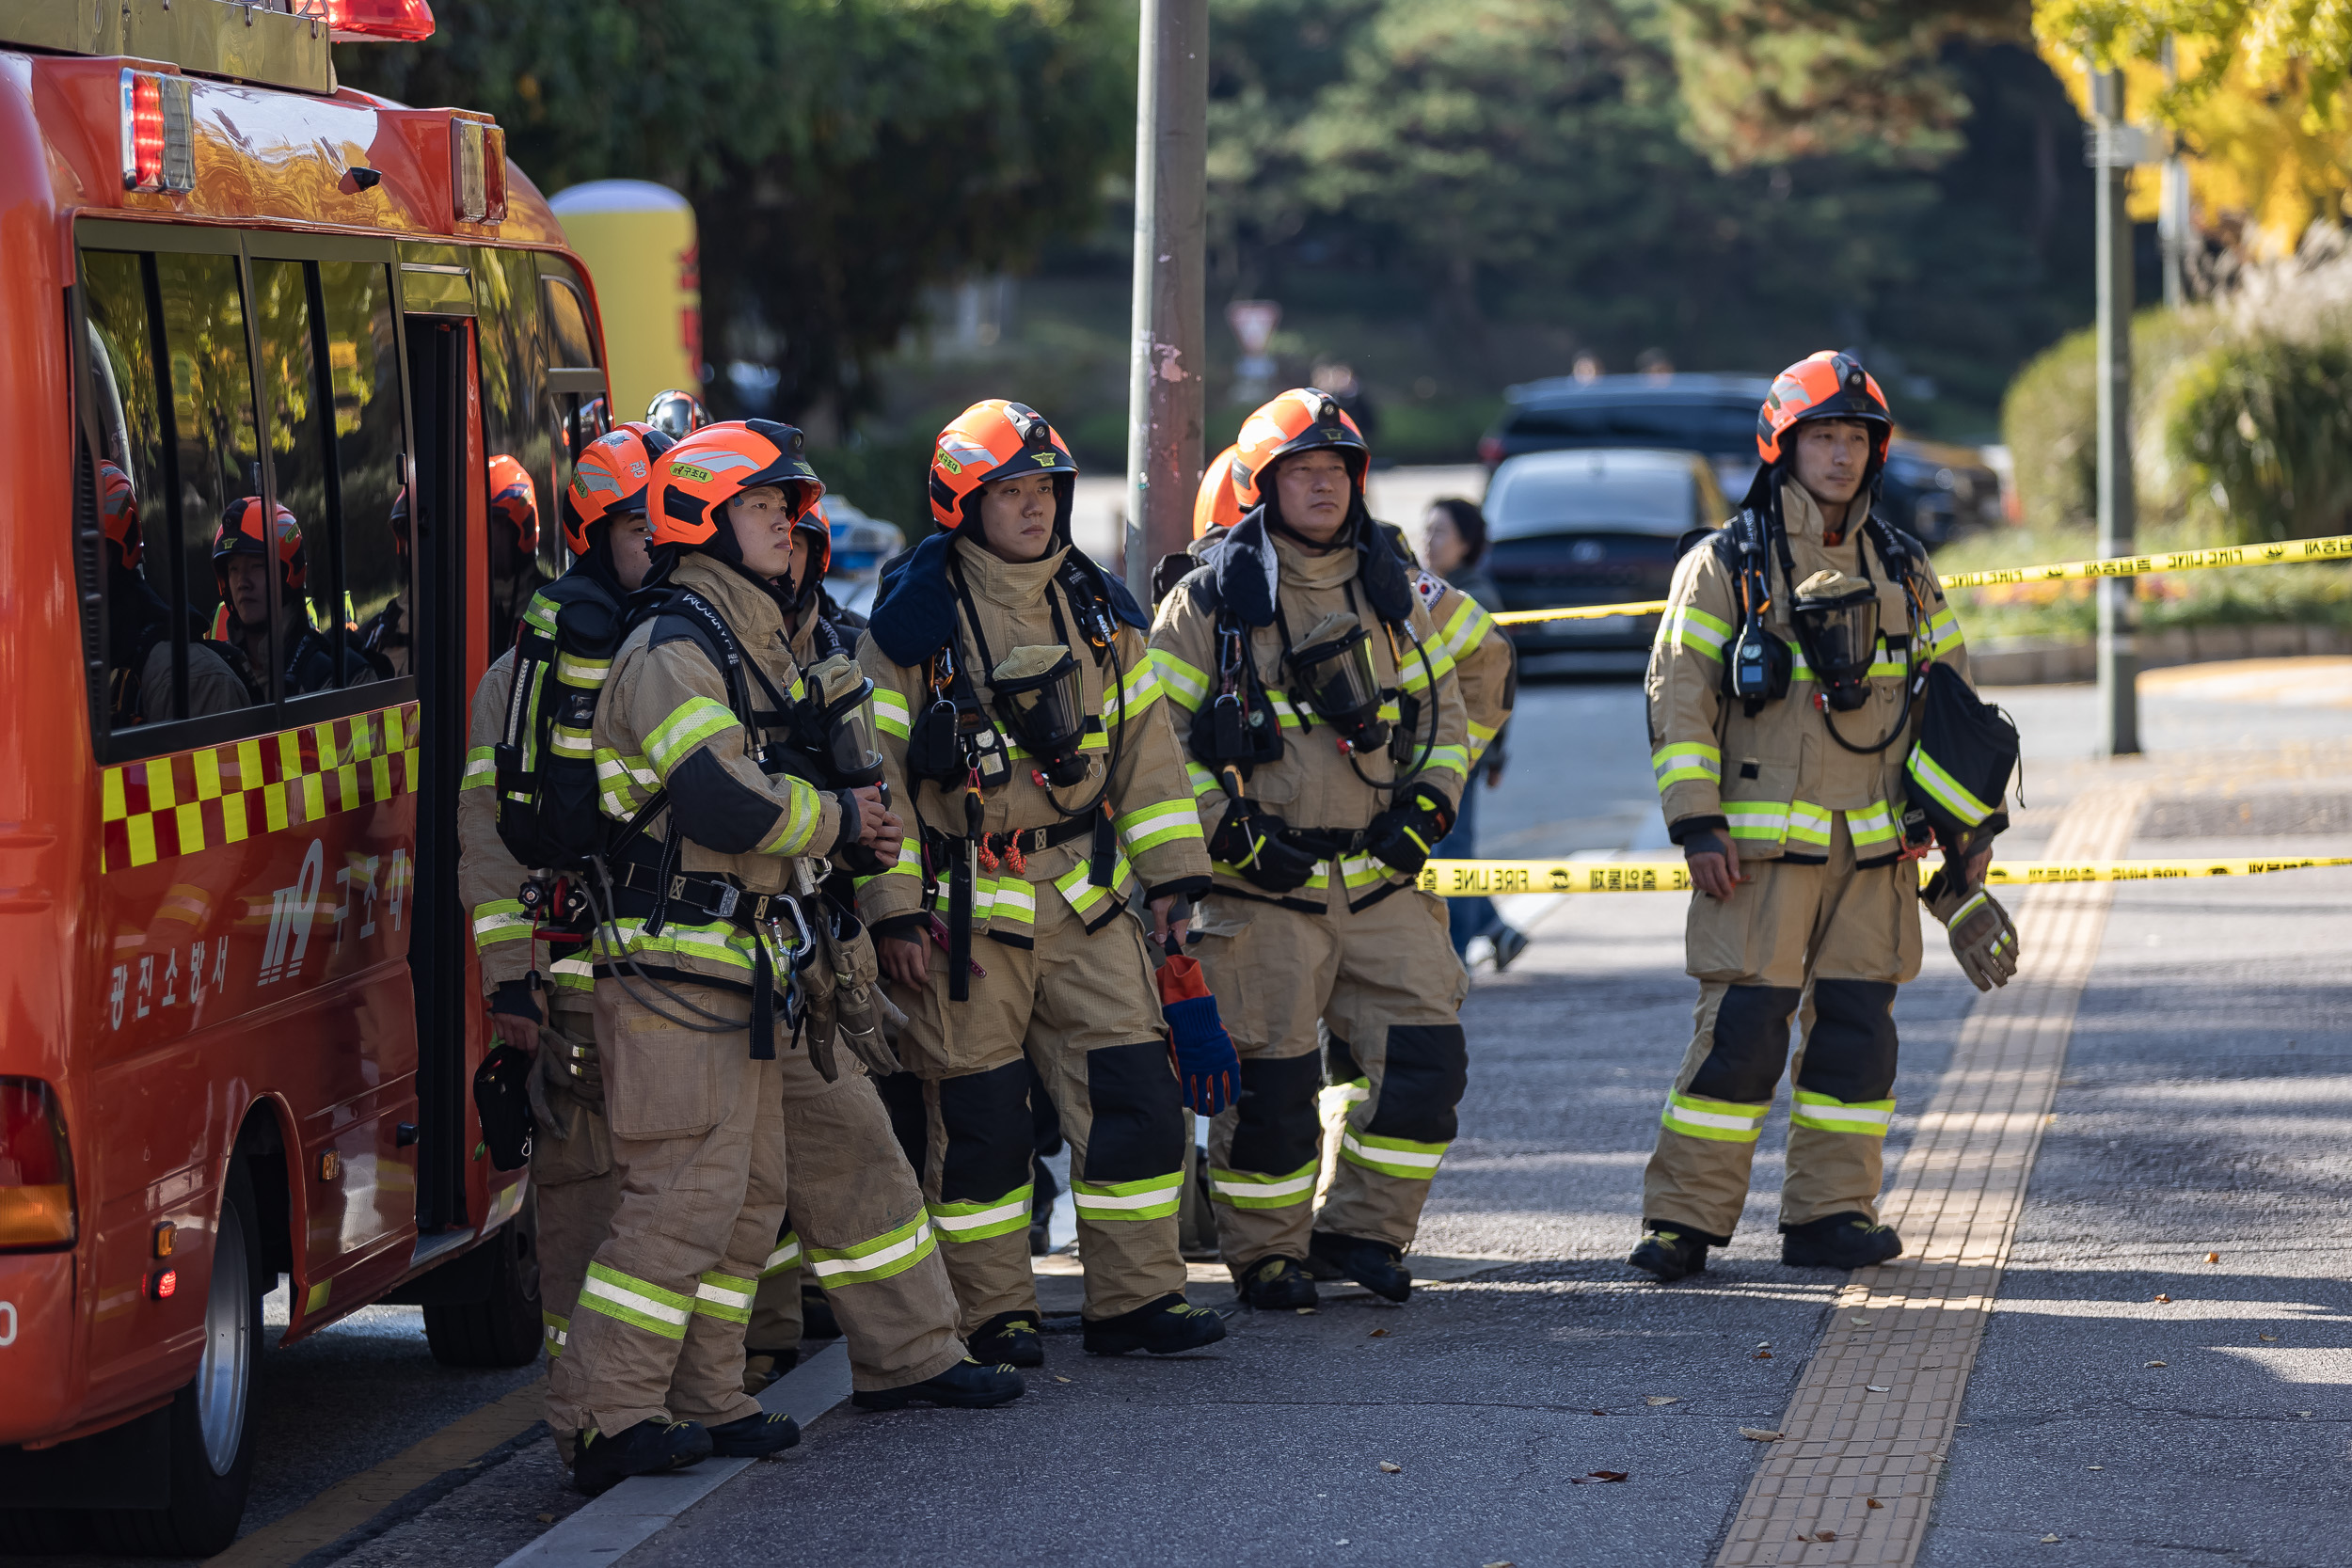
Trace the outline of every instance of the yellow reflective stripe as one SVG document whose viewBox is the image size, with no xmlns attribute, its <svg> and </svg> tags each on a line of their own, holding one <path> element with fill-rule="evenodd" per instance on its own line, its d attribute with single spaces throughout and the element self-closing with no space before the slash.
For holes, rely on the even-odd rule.
<svg viewBox="0 0 2352 1568">
<path fill-rule="evenodd" d="M 581 657 L 566 653 L 559 652 L 555 669 L 556 677 L 564 684 L 592 690 L 600 689 L 610 675 L 612 660 Z"/>
<path fill-rule="evenodd" d="M 1732 838 L 1778 842 L 1787 838 L 1790 807 L 1788 803 L 1765 801 L 1726 801 L 1722 804 Z"/>
<path fill-rule="evenodd" d="M 980 1201 L 930 1203 L 927 1207 L 933 1227 L 950 1243 L 979 1241 L 1028 1227 L 1032 1205 L 1034 1185 L 1026 1184 L 999 1198 Z"/>
<path fill-rule="evenodd" d="M 1824 847 L 1831 843 L 1833 819 L 1827 809 L 1797 800 L 1789 808 L 1787 835 L 1789 839 Z"/>
<path fill-rule="evenodd" d="M 983 877 L 976 883 L 975 918 L 988 918 L 992 927 L 999 924 L 1033 927 L 1035 921 L 1035 894 L 1026 879 L 1014 875 L 992 880 Z"/>
<path fill-rule="evenodd" d="M 1725 645 L 1732 636 L 1733 629 L 1725 621 L 1687 603 L 1677 608 L 1661 628 L 1661 637 L 1684 649 L 1720 661 Z"/>
<path fill-rule="evenodd" d="M 1070 1185 L 1077 1218 L 1096 1223 L 1146 1221 L 1173 1215 L 1181 1205 L 1182 1170 L 1161 1176 L 1111 1184 L 1094 1183 L 1073 1178 Z"/>
<path fill-rule="evenodd" d="M 487 901 L 475 906 L 472 931 L 477 949 L 485 949 L 497 943 L 530 939 L 534 927 L 516 899 Z"/>
<path fill-rule="evenodd" d="M 1930 621 L 1931 653 L 1938 657 L 1963 645 L 1963 639 L 1955 616 L 1947 607 L 1937 610 Z"/>
<path fill-rule="evenodd" d="M 551 726 L 550 738 L 551 749 L 558 756 L 575 760 L 592 758 L 595 752 L 590 730 L 558 724 Z"/>
<path fill-rule="evenodd" d="M 808 848 L 821 825 L 823 807 L 828 798 L 813 784 L 798 777 L 785 776 L 788 802 L 781 805 L 779 825 L 759 847 L 757 852 L 771 854 L 797 854 Z"/>
<path fill-rule="evenodd" d="M 1116 828 L 1129 856 L 1137 856 L 1165 843 L 1186 838 L 1198 840 L 1203 837 L 1197 808 L 1191 800 L 1185 800 L 1144 807 L 1117 818 Z"/>
<path fill-rule="evenodd" d="M 758 1281 L 714 1272 L 700 1275 L 694 1296 L 694 1312 L 736 1323 L 747 1323 L 758 1286 Z"/>
<path fill-rule="evenodd" d="M 728 921 L 699 925 L 684 924 L 674 918 L 664 923 L 659 936 L 646 936 L 643 920 L 624 919 L 598 925 L 595 951 L 598 961 L 609 961 L 628 954 L 659 954 L 719 962 L 749 972 L 755 968 L 755 949 L 752 937 Z M 620 946 L 612 946 L 617 935 Z"/>
<path fill-rule="evenodd" d="M 1721 752 L 1719 748 L 1701 742 L 1674 742 L 1653 752 L 1653 767 L 1661 792 L 1675 784 L 1686 782 L 1719 783 L 1721 775 Z"/>
<path fill-rule="evenodd" d="M 1091 858 L 1082 858 L 1068 871 L 1055 879 L 1054 884 L 1073 911 L 1083 917 L 1089 914 L 1131 879 L 1131 868 L 1125 853 L 1121 852 L 1116 856 L 1112 889 L 1104 889 L 1091 882 Z"/>
<path fill-rule="evenodd" d="M 1126 718 L 1132 719 L 1143 715 L 1162 694 L 1156 660 L 1147 656 L 1126 671 L 1121 677 L 1120 689 L 1124 695 Z M 1106 723 L 1120 721 L 1120 710 L 1116 700 L 1105 700 L 1104 717 Z"/>
<path fill-rule="evenodd" d="M 1982 802 L 1938 766 L 1920 744 L 1915 746 L 1905 767 L 1906 773 L 1966 826 L 1975 827 L 1995 809 Z"/>
<path fill-rule="evenodd" d="M 1319 1174 L 1320 1161 L 1311 1161 L 1291 1173 L 1265 1174 L 1211 1167 L 1208 1174 L 1212 1200 L 1239 1208 L 1264 1209 L 1290 1207 L 1310 1201 Z"/>
<path fill-rule="evenodd" d="M 803 1246 L 796 1233 L 787 1231 L 763 1264 L 759 1277 L 763 1280 L 773 1277 L 800 1265 L 803 1258 Z"/>
<path fill-rule="evenodd" d="M 1882 800 L 1860 810 L 1849 810 L 1844 813 L 1852 841 L 1858 847 L 1872 846 L 1893 839 L 1897 832 L 1897 824 L 1890 807 Z"/>
<path fill-rule="evenodd" d="M 1770 1104 L 1752 1104 L 1724 1101 L 1671 1092 L 1661 1121 L 1668 1131 L 1712 1141 L 1755 1143 Z"/>
<path fill-rule="evenodd" d="M 1172 701 L 1189 711 L 1197 708 L 1209 695 L 1211 682 L 1207 674 L 1162 648 L 1152 649 L 1152 658 L 1159 683 Z"/>
<path fill-rule="evenodd" d="M 1426 1143 L 1362 1133 L 1351 1125 L 1343 1131 L 1340 1158 L 1384 1175 L 1411 1180 L 1429 1180 L 1434 1176 L 1449 1145 L 1445 1143 Z"/>
<path fill-rule="evenodd" d="M 594 758 L 598 778 L 600 809 L 608 816 L 625 820 L 635 813 L 649 793 L 660 785 L 660 779 L 654 774 L 646 758 L 641 755 L 622 756 L 609 748 L 595 748 Z"/>
<path fill-rule="evenodd" d="M 1441 647 L 1433 648 L 1424 644 L 1420 657 L 1408 649 L 1402 655 L 1398 684 L 1399 692 L 1411 693 L 1425 689 L 1434 679 L 1440 679 L 1454 669 L 1454 659 Z"/>
<path fill-rule="evenodd" d="M 1467 774 L 1469 767 L 1469 750 L 1463 745 L 1447 744 L 1432 748 L 1424 771 L 1451 770 L 1460 774 Z"/>
<path fill-rule="evenodd" d="M 911 729 L 911 714 L 906 699 L 898 692 L 884 690 L 878 687 L 871 699 L 877 729 L 902 739 L 908 738 Z"/>
<path fill-rule="evenodd" d="M 728 730 L 741 728 L 728 706 L 708 697 L 694 696 L 679 705 L 645 737 L 646 752 L 658 775 L 663 780 L 695 748 Z"/>
<path fill-rule="evenodd" d="M 1221 787 L 1216 776 L 1199 763 L 1187 759 L 1185 766 L 1187 779 L 1194 790 L 1196 797 L 1221 792 Z"/>
<path fill-rule="evenodd" d="M 486 786 L 494 783 L 496 770 L 493 747 L 484 746 L 469 749 L 461 781 L 461 790 Z M 110 771 L 109 779 L 115 775 Z"/>
<path fill-rule="evenodd" d="M 693 1299 L 620 1272 L 599 1262 L 591 1262 L 581 1289 L 578 1309 L 593 1310 L 669 1339 L 682 1340 L 693 1310 Z"/>
<path fill-rule="evenodd" d="M 1792 1127 L 1883 1138 L 1886 1133 L 1896 1103 L 1892 1099 L 1864 1102 L 1842 1102 L 1829 1096 L 1801 1089 L 1794 1092 L 1790 1121 Z"/>
<path fill-rule="evenodd" d="M 843 1248 L 810 1247 L 807 1251 L 808 1267 L 827 1290 L 894 1276 L 915 1265 L 936 1250 L 936 1238 L 927 1216 L 919 1212 L 913 1220 L 879 1237 Z"/>
</svg>

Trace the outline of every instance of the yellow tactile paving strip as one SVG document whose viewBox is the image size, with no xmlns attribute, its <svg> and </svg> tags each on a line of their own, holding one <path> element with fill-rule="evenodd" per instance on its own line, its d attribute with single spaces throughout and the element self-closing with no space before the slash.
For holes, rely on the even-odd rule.
<svg viewBox="0 0 2352 1568">
<path fill-rule="evenodd" d="M 1902 1233 L 1909 1251 L 1896 1262 L 1854 1274 L 1742 1502 L 1717 1561 L 1724 1568 L 1763 1564 L 1909 1564 L 1915 1560 L 2057 1086 L 2077 1005 L 2099 950 L 2112 883 L 2033 888 L 2013 905 L 2023 949 L 2020 974 L 2008 987 L 1979 998 L 1964 1023 L 1950 1062 L 1905 1156 L 1882 1216 Z M 2059 821 L 2046 854 L 2058 859 L 2111 859 L 2124 851 L 2145 786 L 2123 784 L 2095 788 L 2077 798 Z"/>
</svg>

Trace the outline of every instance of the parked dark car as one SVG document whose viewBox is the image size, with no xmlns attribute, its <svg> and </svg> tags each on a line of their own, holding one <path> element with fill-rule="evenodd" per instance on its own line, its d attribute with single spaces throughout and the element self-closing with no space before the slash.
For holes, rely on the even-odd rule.
<svg viewBox="0 0 2352 1568">
<path fill-rule="evenodd" d="M 1664 599 L 1669 590 L 1677 542 L 1688 531 L 1720 524 L 1728 510 L 1708 462 L 1691 451 L 1597 449 L 1534 452 L 1507 459 L 1494 471 L 1484 504 L 1490 542 L 1487 565 L 1509 610 Z M 1660 616 L 1651 614 L 1521 624 L 1508 626 L 1525 673 L 1625 673 L 1643 670 Z"/>
<path fill-rule="evenodd" d="M 1710 462 L 1724 494 L 1735 499 L 1745 493 L 1756 467 L 1756 413 L 1771 386 L 1768 377 L 1679 373 L 1666 376 L 1619 375 L 1579 381 L 1571 377 L 1551 378 L 1509 388 L 1504 416 L 1481 442 L 1481 457 L 1490 467 L 1517 455 L 1544 451 L 1604 448 L 1677 449 L 1700 453 Z M 1969 527 L 2001 525 L 2005 519 L 1998 478 L 1973 449 L 1923 440 L 1898 433 L 1891 448 L 1880 502 L 1880 514 L 1933 547 Z"/>
</svg>

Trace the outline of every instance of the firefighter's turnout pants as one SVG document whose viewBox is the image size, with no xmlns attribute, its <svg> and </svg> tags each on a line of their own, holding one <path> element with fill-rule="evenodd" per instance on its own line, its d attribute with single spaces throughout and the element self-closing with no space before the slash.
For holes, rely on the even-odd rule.
<svg viewBox="0 0 2352 1568">
<path fill-rule="evenodd" d="M 1876 1219 L 1884 1137 L 1892 1112 L 1899 1040 L 1891 1012 L 1898 986 L 1915 977 L 1922 962 L 1915 867 L 1906 862 L 1858 869 L 1845 813 L 1838 813 L 1824 863 L 1797 863 L 1777 860 L 1742 863 L 1743 881 L 1724 902 L 1693 892 L 1687 926 L 1688 971 L 1701 982 L 1694 1034 L 1662 1115 L 1661 1132 L 1645 1176 L 1645 1219 L 1718 1245 L 1726 1244 L 1744 1207 L 1756 1143 L 1789 1054 L 1791 1016 L 1802 1017 L 1780 1219 L 1784 1227 L 1851 1211 Z"/>
<path fill-rule="evenodd" d="M 1052 881 L 1033 883 L 1036 907 L 1033 946 L 976 942 L 968 1001 L 948 1000 L 946 953 L 927 941 L 931 982 L 913 996 L 893 992 L 908 1016 L 897 1046 L 922 1096 L 922 1141 L 915 1160 L 968 1332 L 993 1316 L 1038 1310 L 1027 1243 L 1036 1134 L 1029 1100 L 1031 1062 L 1043 1078 L 1068 1142 L 1088 1319 L 1110 1318 L 1184 1289 L 1187 1280 L 1176 1239 L 1188 1120 L 1170 1059 L 1141 926 L 1123 911 L 1090 933 Z"/>
<path fill-rule="evenodd" d="M 787 1183 L 781 1059 L 757 1060 L 749 1055 L 749 997 L 713 986 L 674 983 L 659 1000 L 669 1015 L 701 1021 L 694 1009 L 744 1020 L 746 1026 L 722 1034 L 691 1031 L 639 1004 L 616 979 L 599 979 L 595 986 L 596 1034 L 607 1092 L 607 1117 L 621 1193 L 611 1227 L 588 1266 L 564 1353 L 550 1369 L 550 1406 L 564 1428 L 618 1433 L 648 1418 L 723 1423 L 757 1413 L 757 1403 L 743 1392 L 744 1329 L 761 1272 L 771 1265 L 785 1213 Z"/>
<path fill-rule="evenodd" d="M 854 1388 L 880 1390 L 924 1381 L 961 1362 L 966 1351 L 956 1332 L 957 1303 L 918 1185 L 903 1155 L 876 1086 L 845 1050 L 836 1052 L 841 1077 L 828 1084 L 803 1049 L 782 1050 L 783 1116 L 790 1204 L 787 1228 L 762 1268 L 745 1343 L 759 1350 L 781 1350 L 801 1341 L 801 1283 L 808 1277 L 824 1288 L 849 1347 Z"/>
<path fill-rule="evenodd" d="M 535 1125 L 530 1173 L 536 1213 L 536 1250 L 546 1349 L 552 1361 L 566 1351 L 576 1303 L 593 1256 L 607 1235 L 620 1200 L 620 1179 L 614 1164 L 599 1068 L 595 1068 L 593 994 L 587 986 L 557 985 L 545 992 L 552 1035 L 545 1031 L 530 1087 Z"/>
<path fill-rule="evenodd" d="M 1468 1055 L 1458 1012 L 1469 983 L 1451 946 L 1442 902 L 1407 885 L 1357 911 L 1337 894 L 1324 914 L 1215 892 L 1203 898 L 1195 919 L 1190 952 L 1201 964 L 1242 1062 L 1241 1099 L 1214 1119 L 1209 1145 L 1209 1180 L 1222 1256 L 1236 1274 L 1268 1255 L 1306 1259 L 1311 1228 L 1409 1249 L 1437 1168 L 1456 1131 L 1456 1108 L 1466 1086 Z M 1312 1205 L 1321 1159 L 1318 1096 L 1327 1068 L 1333 1084 L 1360 1083 L 1368 1093 L 1351 1107 L 1340 1141 L 1335 1176 L 1319 1214 Z"/>
</svg>

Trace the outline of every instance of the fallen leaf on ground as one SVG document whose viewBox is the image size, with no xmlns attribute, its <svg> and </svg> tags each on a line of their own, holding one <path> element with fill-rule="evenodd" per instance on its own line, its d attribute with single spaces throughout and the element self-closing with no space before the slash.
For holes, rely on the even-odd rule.
<svg viewBox="0 0 2352 1568">
<path fill-rule="evenodd" d="M 1816 1532 L 1813 1539 L 1821 1542 L 1835 1542 L 1837 1538 L 1836 1531 L 1830 1529 L 1822 1529 Z"/>
<path fill-rule="evenodd" d="M 1058 1374 L 1055 1374 L 1055 1382 L 1062 1384 L 1070 1384 L 1073 1380 L 1069 1377 Z"/>
<path fill-rule="evenodd" d="M 1679 1402 L 1679 1397 L 1672 1396 L 1645 1396 L 1645 1403 L 1651 1406 L 1662 1406 Z"/>
<path fill-rule="evenodd" d="M 2058 1543 L 2060 1539 L 2059 1535 L 2054 1534 L 2046 1534 L 2041 1539 L 2042 1543 L 2046 1544 Z"/>
<path fill-rule="evenodd" d="M 2297 1411 L 2296 1414 L 2300 1418 L 2309 1418 L 2313 1413 L 2310 1411 Z"/>
<path fill-rule="evenodd" d="M 1590 1413 L 1596 1416 L 1605 1416 L 1608 1412 L 1600 1408 L 1593 1408 Z"/>
<path fill-rule="evenodd" d="M 2167 1367 L 2168 1363 L 2162 1360 L 2149 1360 L 2142 1365 L 2147 1368 L 2160 1369 Z"/>
<path fill-rule="evenodd" d="M 2209 1251 L 2204 1259 L 2208 1264 L 2218 1263 L 2221 1259 L 2218 1251 Z"/>
<path fill-rule="evenodd" d="M 2260 1339 L 2265 1342 L 2276 1342 L 2280 1336 L 2265 1333 L 2258 1336 Z"/>
<path fill-rule="evenodd" d="M 1310 1307 L 1295 1309 L 1296 1315 L 1313 1315 L 1317 1312 L 1317 1308 Z"/>
<path fill-rule="evenodd" d="M 1629 1472 L 1625 1472 L 1597 1470 L 1582 1477 L 1571 1478 L 1571 1484 L 1585 1484 L 1624 1482 L 1629 1479 Z"/>
<path fill-rule="evenodd" d="M 1780 1431 L 1741 1426 L 1738 1430 L 1741 1437 L 1754 1441 L 1765 1442 L 1780 1440 L 1783 1434 Z"/>
<path fill-rule="evenodd" d="M 1377 1467 L 1384 1473 L 1391 1474 L 1400 1473 L 1403 1468 L 1401 1465 L 1389 1461 L 1381 1461 Z"/>
<path fill-rule="evenodd" d="M 1367 1338 L 1374 1338 L 1390 1337 L 1391 1331 L 1385 1328 L 1376 1328 L 1369 1332 Z"/>
<path fill-rule="evenodd" d="M 1874 1321 L 1873 1319 L 1856 1316 L 1849 1318 L 1850 1323 L 1857 1326 L 1869 1326 Z"/>
<path fill-rule="evenodd" d="M 1768 1350 L 1756 1352 L 1752 1358 L 1756 1359 L 1772 1359 L 1772 1353 Z"/>
<path fill-rule="evenodd" d="M 1867 1508 L 1873 1510 L 1881 1510 L 1885 1506 L 1878 1499 L 1873 1497 L 1865 1498 Z"/>
<path fill-rule="evenodd" d="M 2169 1304 L 2172 1301 L 2168 1293 L 2158 1293 L 2153 1298 L 2155 1304 Z"/>
<path fill-rule="evenodd" d="M 554 1522 L 555 1516 L 552 1513 L 540 1513 L 533 1515 L 536 1521 L 545 1524 L 550 1524 Z"/>
<path fill-rule="evenodd" d="M 1866 1385 L 1866 1391 L 1876 1392 L 1887 1392 L 1891 1391 L 1890 1386 L 1873 1386 Z"/>
</svg>

